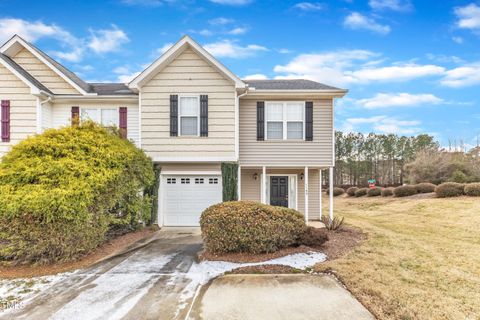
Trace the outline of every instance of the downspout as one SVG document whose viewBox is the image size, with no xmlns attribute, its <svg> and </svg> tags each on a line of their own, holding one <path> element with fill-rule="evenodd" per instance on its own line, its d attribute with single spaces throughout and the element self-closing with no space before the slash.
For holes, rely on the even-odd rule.
<svg viewBox="0 0 480 320">
<path fill-rule="evenodd" d="M 38 106 L 37 115 L 38 115 L 37 124 L 37 132 L 38 134 L 42 133 L 43 129 L 42 127 L 43 121 L 43 112 L 42 107 L 44 104 L 52 101 L 52 97 L 50 96 L 48 96 L 48 97 L 46 100 L 42 101 L 39 100 L 40 102 Z M 40 97 L 36 98 L 39 99 L 40 99 Z"/>
<path fill-rule="evenodd" d="M 247 84 L 245 92 L 239 95 L 236 94 L 235 105 L 236 120 L 235 127 L 236 125 L 235 136 L 235 157 L 238 163 L 239 159 L 239 133 L 240 127 L 239 129 L 240 122 L 239 118 L 240 116 L 239 103 L 239 99 L 244 96 L 248 94 L 248 86 Z"/>
</svg>

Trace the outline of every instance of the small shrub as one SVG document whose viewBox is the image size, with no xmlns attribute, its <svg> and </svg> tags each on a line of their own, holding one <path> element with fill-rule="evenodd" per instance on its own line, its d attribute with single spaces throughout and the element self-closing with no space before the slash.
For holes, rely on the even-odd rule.
<svg viewBox="0 0 480 320">
<path fill-rule="evenodd" d="M 327 230 L 337 230 L 341 228 L 343 224 L 344 220 L 344 217 L 340 217 L 336 216 L 332 219 L 334 220 L 330 220 L 329 216 L 325 215 L 322 215 L 321 220 Z"/>
<path fill-rule="evenodd" d="M 356 191 L 355 192 L 355 197 L 359 197 L 364 196 L 366 195 L 369 189 L 367 188 L 361 188 Z"/>
<path fill-rule="evenodd" d="M 249 201 L 232 201 L 214 205 L 204 210 L 201 216 L 200 222 L 203 239 L 207 250 L 212 253 L 244 252 L 247 253 L 266 253 L 273 252 L 286 247 L 298 244 L 306 229 L 303 215 L 299 212 L 292 209 L 261 204 L 257 202 Z"/>
<path fill-rule="evenodd" d="M 327 232 L 325 228 L 321 228 L 307 227 L 305 231 L 302 235 L 300 239 L 299 244 L 314 247 L 320 246 L 325 243 L 328 239 L 328 237 Z"/>
<path fill-rule="evenodd" d="M 431 193 L 435 191 L 436 185 L 432 183 L 423 182 L 425 183 L 420 183 L 416 185 L 415 186 L 417 190 L 418 193 Z"/>
<path fill-rule="evenodd" d="M 445 182 L 447 183 L 443 183 L 436 187 L 435 192 L 437 196 L 438 197 L 442 198 L 449 197 L 453 197 L 460 196 L 464 194 L 464 189 L 465 185 L 463 184 L 458 183 L 454 182 Z"/>
<path fill-rule="evenodd" d="M 403 185 L 405 186 L 400 186 L 395 188 L 393 191 L 395 197 L 403 197 L 410 196 L 416 194 L 417 194 L 417 190 L 415 186 L 411 185 Z"/>
<path fill-rule="evenodd" d="M 367 192 L 367 196 L 370 197 L 380 196 L 382 192 L 382 188 L 378 187 L 374 187 L 376 188 L 369 189 Z"/>
<path fill-rule="evenodd" d="M 458 169 L 456 169 L 452 174 L 450 178 L 452 182 L 463 183 L 467 182 L 469 178 L 468 177 L 464 172 Z"/>
<path fill-rule="evenodd" d="M 346 192 L 348 196 L 352 196 L 351 197 L 355 196 L 355 192 L 360 188 L 355 187 L 352 187 L 348 188 Z"/>
<path fill-rule="evenodd" d="M 334 197 L 339 196 L 345 193 L 345 190 L 343 188 L 335 187 L 334 187 L 333 191 L 333 195 Z M 329 195 L 329 189 L 326 189 L 326 194 Z"/>
<path fill-rule="evenodd" d="M 472 183 L 465 185 L 464 191 L 467 196 L 480 196 L 480 183 Z"/>
<path fill-rule="evenodd" d="M 393 196 L 394 188 L 392 187 L 389 187 L 382 189 L 381 194 L 382 198 L 383 197 Z"/>
</svg>

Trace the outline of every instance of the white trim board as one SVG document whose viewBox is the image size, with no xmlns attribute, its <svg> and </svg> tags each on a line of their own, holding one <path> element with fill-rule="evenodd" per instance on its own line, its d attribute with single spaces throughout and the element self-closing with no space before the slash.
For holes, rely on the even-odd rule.
<svg viewBox="0 0 480 320">
<path fill-rule="evenodd" d="M 275 176 L 286 176 L 288 177 L 288 181 L 287 187 L 289 192 L 288 193 L 289 198 L 288 200 L 289 208 L 294 209 L 298 211 L 298 174 L 284 174 L 277 173 L 273 174 L 266 174 L 267 179 L 265 183 L 266 187 L 266 196 L 267 198 L 265 203 L 270 204 L 271 200 L 270 193 L 270 177 Z M 291 178 L 294 178 L 295 180 L 294 186 L 295 190 L 295 207 L 291 207 L 291 197 L 290 188 Z"/>
</svg>

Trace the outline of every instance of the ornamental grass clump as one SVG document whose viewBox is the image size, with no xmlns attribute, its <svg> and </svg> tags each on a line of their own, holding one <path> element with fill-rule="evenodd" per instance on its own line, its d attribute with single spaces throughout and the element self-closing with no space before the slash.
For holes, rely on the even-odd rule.
<svg viewBox="0 0 480 320">
<path fill-rule="evenodd" d="M 218 254 L 233 252 L 248 253 L 270 253 L 286 247 L 300 244 L 302 237 L 307 230 L 303 215 L 299 212 L 292 209 L 267 205 L 251 201 L 233 201 L 221 203 L 211 206 L 203 211 L 200 221 L 202 235 L 207 252 Z"/>
<path fill-rule="evenodd" d="M 29 262 L 46 263 L 58 261 L 71 261 L 91 251 L 104 241 L 107 231 L 114 226 L 124 225 L 134 229 L 141 222 L 148 222 L 150 215 L 150 199 L 142 195 L 141 191 L 153 183 L 154 178 L 152 161 L 131 142 L 120 138 L 117 130 L 104 128 L 91 122 L 87 122 L 81 125 L 48 130 L 41 134 L 30 137 L 16 145 L 5 155 L 0 164 L 0 261 L 17 264 Z"/>
</svg>

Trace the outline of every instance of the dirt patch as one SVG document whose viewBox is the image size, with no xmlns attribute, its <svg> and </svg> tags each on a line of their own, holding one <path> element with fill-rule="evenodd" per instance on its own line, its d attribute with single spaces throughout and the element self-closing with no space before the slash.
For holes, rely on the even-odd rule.
<svg viewBox="0 0 480 320">
<path fill-rule="evenodd" d="M 366 235 L 359 228 L 343 227 L 342 229 L 335 231 L 328 231 L 328 236 L 329 240 L 321 246 L 306 246 L 302 245 L 297 247 L 291 247 L 279 250 L 277 252 L 261 254 L 239 253 L 229 253 L 216 255 L 206 251 L 205 250 L 199 253 L 198 258 L 199 261 L 207 260 L 214 261 L 223 261 L 239 263 L 261 262 L 297 253 L 305 253 L 313 251 L 325 253 L 329 260 L 335 259 L 350 251 L 366 239 Z M 264 270 L 268 269 L 267 266 L 256 266 L 237 269 L 238 270 Z M 239 274 L 243 272 L 235 272 Z"/>
<path fill-rule="evenodd" d="M 136 242 L 147 238 L 159 229 L 155 227 L 151 227 L 122 235 L 107 241 L 91 253 L 83 257 L 76 261 L 70 262 L 59 263 L 48 265 L 31 265 L 9 266 L 0 266 L 0 278 L 4 279 L 21 278 L 26 278 L 40 276 L 50 275 L 74 270 L 87 267 L 108 256 L 127 248 Z"/>
<path fill-rule="evenodd" d="M 304 273 L 305 271 L 291 267 L 282 265 L 261 265 L 259 266 L 251 266 L 238 268 L 226 273 L 227 274 L 285 274 L 300 273 Z"/>
</svg>

